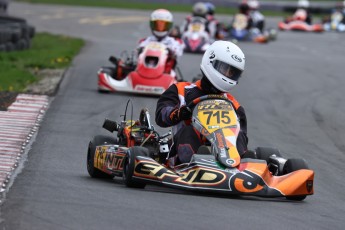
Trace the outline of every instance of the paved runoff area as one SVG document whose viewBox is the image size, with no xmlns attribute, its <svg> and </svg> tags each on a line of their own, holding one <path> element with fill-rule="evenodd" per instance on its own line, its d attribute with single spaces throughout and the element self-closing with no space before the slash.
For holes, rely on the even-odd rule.
<svg viewBox="0 0 345 230">
<path fill-rule="evenodd" d="M 18 167 L 22 161 L 30 147 L 38 130 L 39 125 L 48 107 L 49 101 L 49 97 L 45 95 L 39 95 L 19 94 L 14 102 L 8 107 L 7 111 L 0 111 L 0 202 L 11 183 L 11 178 L 19 171 Z"/>
</svg>

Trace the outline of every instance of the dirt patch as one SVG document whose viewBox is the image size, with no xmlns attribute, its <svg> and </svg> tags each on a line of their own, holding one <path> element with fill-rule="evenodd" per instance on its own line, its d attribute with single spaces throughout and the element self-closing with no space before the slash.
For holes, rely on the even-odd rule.
<svg viewBox="0 0 345 230">
<path fill-rule="evenodd" d="M 54 96 L 56 93 L 58 89 L 60 83 L 65 71 L 65 69 L 47 69 L 43 70 L 37 70 L 39 71 L 32 70 L 32 73 L 40 79 L 39 81 L 35 83 L 28 86 L 27 87 L 23 92 L 14 92 L 0 91 L 0 111 L 6 111 L 8 107 L 9 106 L 14 102 L 16 98 L 19 93 L 32 94 L 43 95 Z"/>
<path fill-rule="evenodd" d="M 65 70 L 63 69 L 45 69 L 43 70 L 33 71 L 33 74 L 38 77 L 39 81 L 35 83 L 28 86 L 24 91 L 25 93 L 32 94 L 36 94 L 52 96 L 55 95 L 57 89 L 61 80 Z"/>
<path fill-rule="evenodd" d="M 1 92 L 0 90 L 0 111 L 6 111 L 7 107 L 11 105 L 15 100 L 18 94 L 17 92 Z"/>
</svg>

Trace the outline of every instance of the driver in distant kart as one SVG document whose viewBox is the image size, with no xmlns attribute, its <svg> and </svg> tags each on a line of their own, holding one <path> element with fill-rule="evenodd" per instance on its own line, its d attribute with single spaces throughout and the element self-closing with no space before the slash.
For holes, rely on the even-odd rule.
<svg viewBox="0 0 345 230">
<path fill-rule="evenodd" d="M 166 73 L 170 73 L 176 67 L 177 59 L 183 55 L 184 45 L 183 41 L 181 39 L 172 37 L 168 35 L 171 28 L 173 24 L 173 16 L 169 10 L 163 9 L 157 9 L 152 12 L 150 18 L 150 26 L 152 35 L 142 39 L 139 41 L 138 50 L 138 56 L 142 52 L 145 47 L 151 42 L 158 42 L 162 43 L 168 47 L 169 56 L 166 64 L 165 71 Z M 131 71 L 135 69 L 135 65 L 134 67 L 132 62 L 132 65 L 128 66 L 123 66 L 123 63 L 119 63 L 118 68 L 122 68 L 120 71 L 119 69 L 115 72 L 119 73 L 119 72 L 123 73 L 117 78 L 124 78 Z"/>
<path fill-rule="evenodd" d="M 247 18 L 247 25 L 246 30 L 250 30 L 253 26 L 253 20 L 250 15 L 250 8 L 248 4 L 247 0 L 243 0 L 243 2 L 242 0 L 238 6 L 239 13 L 245 15 Z M 231 25 L 235 24 L 234 23 L 235 18 L 233 18 L 233 22 L 232 20 Z"/>
<path fill-rule="evenodd" d="M 254 28 L 258 28 L 261 32 L 262 33 L 264 32 L 265 22 L 265 18 L 263 14 L 259 11 L 260 4 L 259 1 L 255 0 L 248 0 L 249 11 L 249 15 L 252 21 L 252 25 Z"/>
<path fill-rule="evenodd" d="M 181 163 L 186 163 L 190 162 L 192 156 L 205 141 L 199 132 L 194 129 L 191 123 L 192 112 L 186 105 L 196 98 L 205 95 L 214 94 L 223 95 L 229 99 L 232 103 L 239 119 L 241 129 L 237 141 L 237 149 L 242 158 L 247 151 L 248 138 L 247 137 L 247 121 L 244 109 L 230 92 L 233 87 L 237 85 L 245 66 L 245 57 L 241 49 L 232 42 L 219 40 L 214 42 L 204 53 L 200 66 L 201 67 L 202 79 L 194 83 L 186 82 L 179 82 L 169 87 L 160 97 L 157 103 L 155 115 L 156 124 L 162 127 L 171 127 L 174 134 L 172 146 L 168 158 L 175 157 L 175 165 Z"/>
<path fill-rule="evenodd" d="M 345 0 L 344 1 L 338 2 L 336 4 L 335 8 L 331 10 L 330 14 L 323 19 L 323 22 L 325 25 L 326 30 L 330 30 L 330 24 L 332 17 L 337 16 L 335 15 L 340 14 L 342 16 L 341 21 L 338 22 L 341 24 L 342 24 L 341 29 L 341 31 L 345 31 Z"/>
<path fill-rule="evenodd" d="M 202 2 L 198 2 L 193 5 L 192 11 L 192 15 L 187 16 L 183 22 L 181 26 L 181 29 L 182 33 L 188 30 L 188 27 L 194 17 L 200 17 L 204 19 L 205 19 L 205 28 L 208 33 L 212 39 L 216 38 L 218 33 L 217 31 L 218 21 L 215 19 L 214 14 L 215 8 L 213 4 L 209 2 L 207 3 Z"/>
<path fill-rule="evenodd" d="M 310 25 L 312 24 L 312 17 L 309 10 L 310 4 L 308 0 L 299 0 L 297 4 L 297 8 L 295 12 L 292 17 L 288 17 L 285 21 L 287 23 L 288 23 L 292 21 L 303 21 Z"/>
</svg>

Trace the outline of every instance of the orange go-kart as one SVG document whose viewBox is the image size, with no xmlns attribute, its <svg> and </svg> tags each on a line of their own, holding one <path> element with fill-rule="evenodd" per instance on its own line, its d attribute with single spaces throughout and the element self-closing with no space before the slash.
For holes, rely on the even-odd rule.
<svg viewBox="0 0 345 230">
<path fill-rule="evenodd" d="M 87 168 L 91 177 L 111 178 L 118 176 L 122 177 L 125 185 L 129 187 L 143 188 L 148 184 L 158 184 L 179 189 L 191 190 L 197 192 L 212 192 L 233 195 L 247 195 L 263 197 L 285 197 L 289 200 L 303 200 L 309 195 L 313 194 L 314 171 L 310 170 L 304 160 L 298 158 L 286 159 L 282 157 L 280 151 L 274 148 L 258 147 L 250 154 L 240 157 L 236 147 L 236 142 L 240 127 L 239 121 L 231 102 L 222 96 L 214 95 L 208 95 L 196 99 L 188 106 L 193 109 L 192 125 L 207 139 L 207 144 L 203 145 L 188 163 L 173 165 L 170 160 L 160 158 L 169 152 L 169 133 L 161 136 L 155 130 L 151 124 L 148 109 L 142 109 L 138 121 L 126 120 L 126 116 L 120 124 L 110 120 L 105 120 L 103 127 L 111 132 L 117 132 L 117 138 L 108 136 L 97 135 L 90 141 L 87 156 Z"/>
</svg>

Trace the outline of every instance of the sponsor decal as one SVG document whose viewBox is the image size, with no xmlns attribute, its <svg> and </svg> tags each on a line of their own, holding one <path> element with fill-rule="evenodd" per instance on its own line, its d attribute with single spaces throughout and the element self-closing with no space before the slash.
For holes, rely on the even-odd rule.
<svg viewBox="0 0 345 230">
<path fill-rule="evenodd" d="M 143 92 L 152 93 L 163 93 L 164 89 L 160 87 L 159 88 L 155 87 L 145 86 L 141 85 L 137 85 L 135 88 L 135 90 Z"/>
<path fill-rule="evenodd" d="M 216 134 L 216 138 L 218 141 L 218 147 L 220 148 L 224 148 L 225 147 L 224 144 L 223 139 L 223 135 L 219 132 L 217 133 Z"/>
<path fill-rule="evenodd" d="M 220 156 L 221 158 L 225 158 L 226 156 L 226 152 L 224 148 L 221 148 L 220 151 Z"/>
<path fill-rule="evenodd" d="M 121 154 L 116 154 L 112 153 L 114 154 L 108 154 L 105 160 L 106 166 L 107 164 L 108 169 L 113 170 L 122 170 L 123 168 L 123 162 L 125 155 L 124 153 L 120 155 Z"/>
<path fill-rule="evenodd" d="M 231 159 L 227 159 L 226 162 L 226 164 L 230 165 L 230 166 L 235 163 L 235 161 Z"/>
<path fill-rule="evenodd" d="M 137 176 L 141 176 L 149 178 L 153 178 L 153 179 L 157 178 L 162 179 L 167 176 L 172 177 L 178 177 L 176 174 L 162 166 L 156 163 L 144 161 L 139 161 L 135 168 L 135 175 Z"/>
<path fill-rule="evenodd" d="M 123 168 L 123 160 L 125 156 L 125 155 L 124 151 L 120 148 L 112 146 L 101 146 L 96 148 L 96 150 L 94 162 L 94 167 L 95 167 L 103 171 L 104 170 L 122 170 Z"/>
<path fill-rule="evenodd" d="M 208 186 L 212 185 L 217 185 L 221 183 L 226 179 L 226 175 L 223 173 L 219 171 L 203 168 L 195 168 L 197 169 L 192 169 L 182 173 L 184 175 L 183 176 L 177 179 L 176 182 L 182 182 L 195 185 L 204 185 Z"/>
<path fill-rule="evenodd" d="M 106 147 L 102 146 L 101 147 L 97 147 L 96 150 L 94 157 L 94 167 L 95 167 L 102 170 L 104 165 L 106 153 Z"/>
<path fill-rule="evenodd" d="M 313 188 L 313 180 L 307 180 L 306 185 L 308 193 L 311 193 Z"/>
<path fill-rule="evenodd" d="M 232 106 L 228 104 L 221 104 L 217 103 L 207 104 L 205 102 L 205 104 L 198 106 L 198 110 L 227 110 L 231 109 Z"/>
<path fill-rule="evenodd" d="M 262 178 L 256 174 L 253 173 L 249 171 L 246 170 L 242 172 L 235 174 L 230 178 L 229 182 L 229 186 L 230 190 L 235 191 L 242 193 L 257 193 L 262 190 L 265 186 L 265 184 Z"/>
<path fill-rule="evenodd" d="M 212 50 L 211 49 L 209 56 L 210 54 L 209 59 L 214 59 L 215 57 L 214 51 Z"/>
<path fill-rule="evenodd" d="M 209 130 L 207 130 L 203 128 L 202 128 L 200 133 L 202 133 L 200 134 L 206 137 L 210 135 L 211 134 L 207 131 Z"/>
<path fill-rule="evenodd" d="M 182 172 L 178 175 L 162 166 L 158 164 L 153 162 L 144 161 L 140 161 L 136 164 L 134 175 L 140 177 L 161 180 L 169 181 L 169 177 L 173 183 L 183 184 L 198 185 L 203 185 L 207 186 L 220 184 L 226 179 L 226 175 L 222 172 L 215 170 L 204 168 L 199 167 L 191 169 L 187 171 Z"/>
<path fill-rule="evenodd" d="M 242 62 L 242 58 L 238 57 L 238 56 L 234 54 L 230 56 L 234 59 L 234 60 L 238 62 Z"/>
</svg>

